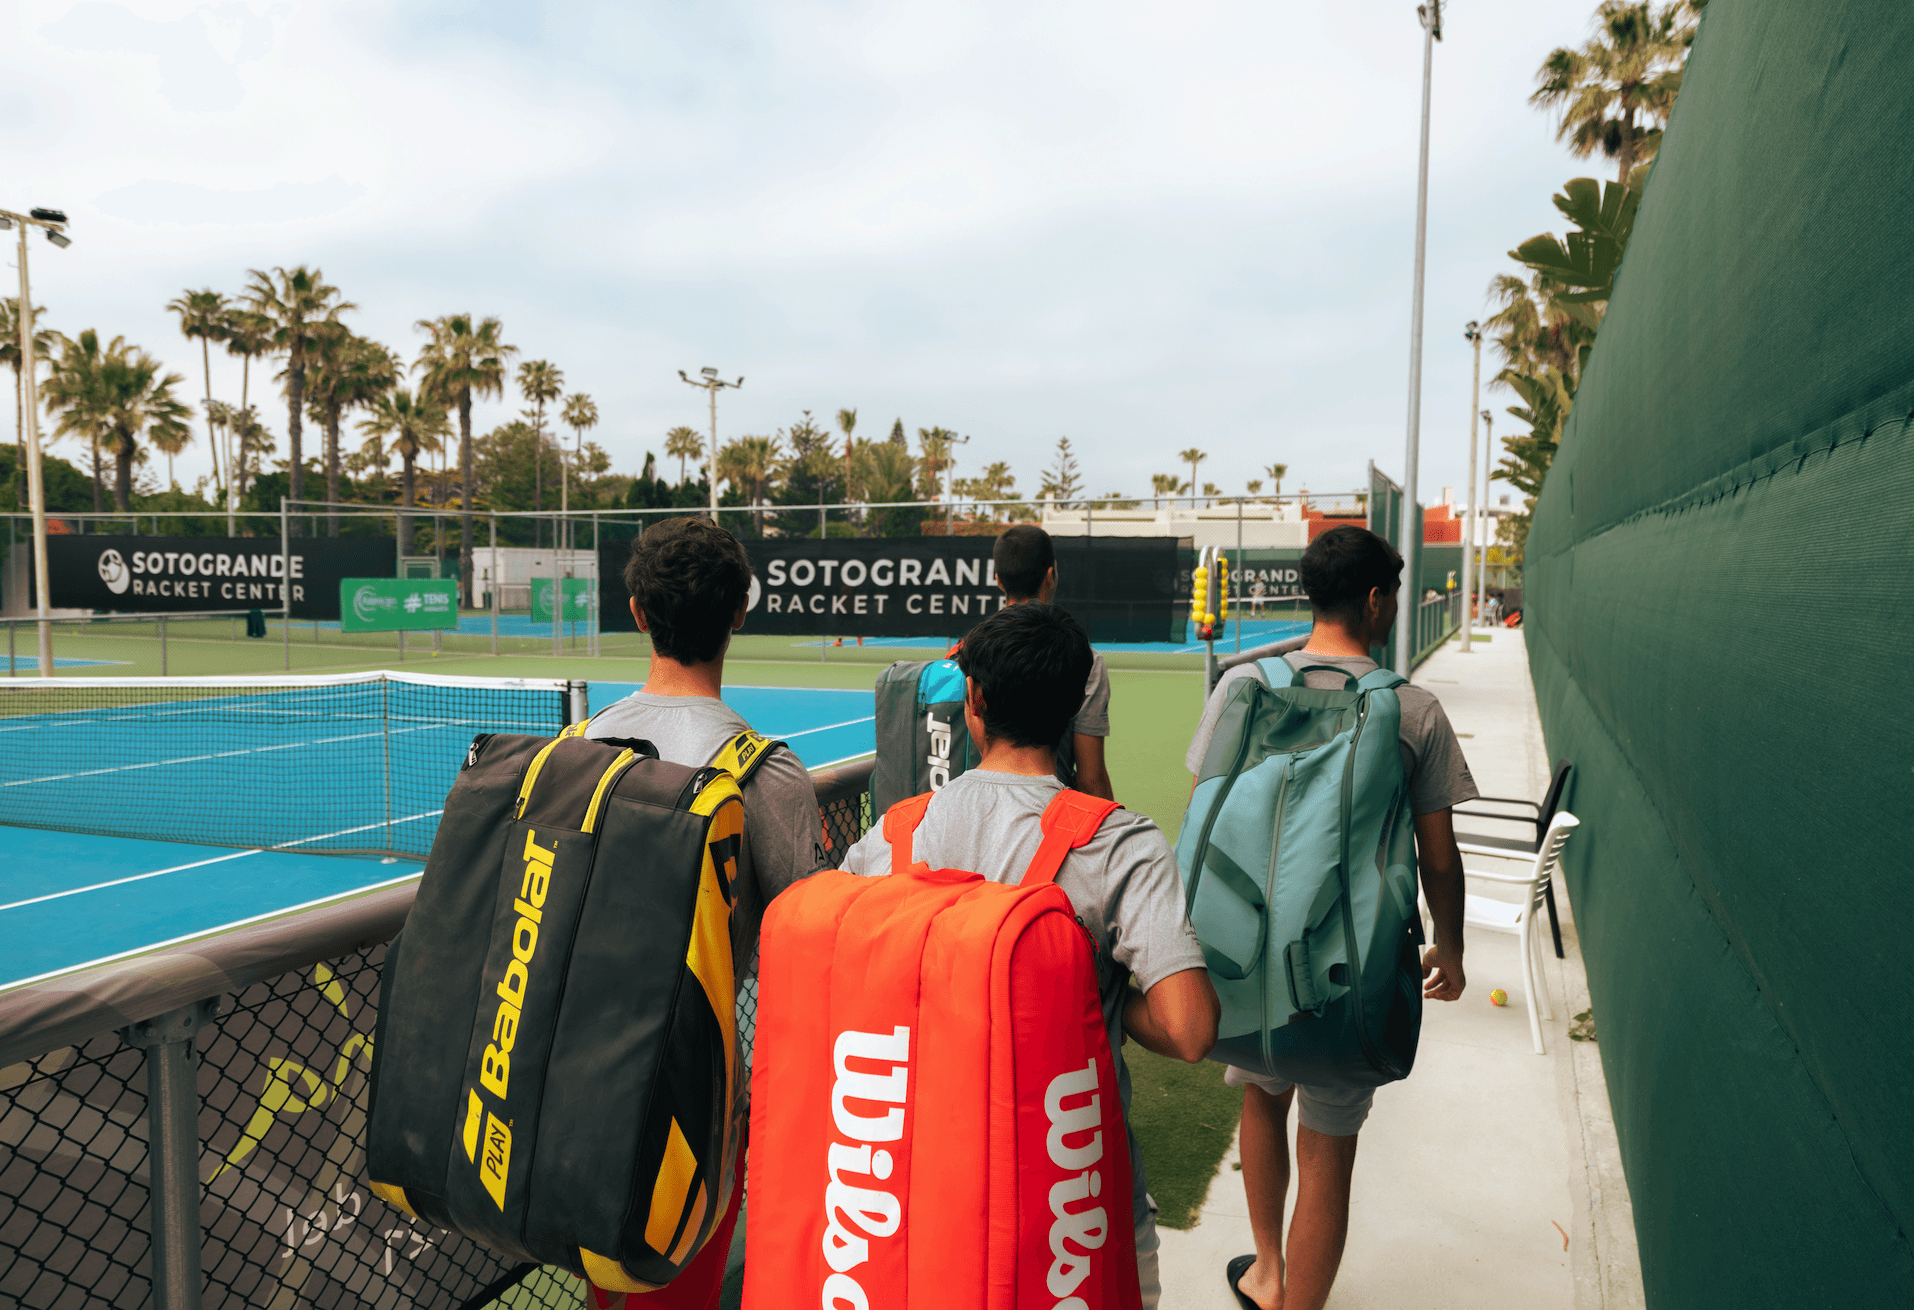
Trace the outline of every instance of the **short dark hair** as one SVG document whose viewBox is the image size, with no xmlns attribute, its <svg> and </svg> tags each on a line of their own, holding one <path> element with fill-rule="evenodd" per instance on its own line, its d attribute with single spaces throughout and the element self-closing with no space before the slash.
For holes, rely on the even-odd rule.
<svg viewBox="0 0 1914 1310">
<path fill-rule="evenodd" d="M 984 701 L 983 719 L 990 735 L 1023 746 L 1056 747 L 1082 706 L 1093 659 L 1089 638 L 1079 623 L 1063 607 L 1034 602 L 1002 607 L 970 629 L 955 659 L 968 677 L 975 679 Z"/>
<path fill-rule="evenodd" d="M 1041 527 L 1025 524 L 1013 526 L 997 537 L 993 549 L 994 575 L 1010 598 L 1020 600 L 1035 597 L 1041 589 L 1045 576 L 1055 563 L 1055 551 L 1050 535 Z"/>
<path fill-rule="evenodd" d="M 715 659 L 725 646 L 737 611 L 748 595 L 752 575 L 749 560 L 741 543 L 731 533 L 703 518 L 677 517 L 658 522 L 635 541 L 623 575 L 628 590 L 645 615 L 654 652 L 681 663 L 702 663 Z"/>
<path fill-rule="evenodd" d="M 1365 528 L 1346 524 L 1331 528 L 1309 544 L 1300 561 L 1301 583 L 1315 613 L 1348 621 L 1360 618 L 1371 589 L 1391 594 L 1399 587 L 1403 558 L 1386 540 Z"/>
</svg>

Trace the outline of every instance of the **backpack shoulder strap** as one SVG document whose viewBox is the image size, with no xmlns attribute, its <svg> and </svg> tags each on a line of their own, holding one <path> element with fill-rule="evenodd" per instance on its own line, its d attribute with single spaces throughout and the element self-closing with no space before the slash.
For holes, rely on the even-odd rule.
<svg viewBox="0 0 1914 1310">
<path fill-rule="evenodd" d="M 1292 664 L 1280 654 L 1256 661 L 1256 665 L 1262 673 L 1267 684 L 1272 687 L 1284 687 L 1296 685 L 1301 682 L 1301 676 Z"/>
<path fill-rule="evenodd" d="M 1379 667 L 1357 680 L 1358 689 L 1364 691 L 1387 689 L 1392 689 L 1406 684 L 1409 680 L 1400 674 L 1384 668 Z"/>
<path fill-rule="evenodd" d="M 745 782 L 774 750 L 785 745 L 782 741 L 770 740 L 747 729 L 727 741 L 710 761 L 710 765 L 730 773 L 741 787 Z"/>
<path fill-rule="evenodd" d="M 934 793 L 927 792 L 896 803 L 886 811 L 883 821 L 883 833 L 892 850 L 892 874 L 897 875 L 909 872 L 913 862 L 912 855 L 913 834 L 921 822 Z"/>
<path fill-rule="evenodd" d="M 1116 801 L 1101 799 L 1069 788 L 1057 794 L 1042 816 L 1043 840 L 1020 885 L 1026 886 L 1054 881 L 1067 854 L 1090 841 L 1110 813 L 1119 807 Z"/>
</svg>

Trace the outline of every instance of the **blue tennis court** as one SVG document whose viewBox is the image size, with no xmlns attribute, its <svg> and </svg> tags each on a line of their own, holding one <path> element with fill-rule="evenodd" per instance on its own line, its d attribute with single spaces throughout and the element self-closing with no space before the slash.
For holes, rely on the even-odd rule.
<svg viewBox="0 0 1914 1310">
<path fill-rule="evenodd" d="M 385 885 L 420 873 L 445 798 L 471 737 L 481 731 L 555 732 L 565 721 L 565 707 L 550 683 L 519 688 L 455 685 L 468 680 L 377 675 L 278 685 L 222 687 L 201 696 L 187 685 L 95 688 L 92 703 L 46 699 L 88 695 L 85 683 L 13 691 L 0 718 L 0 833 L 10 855 L 0 873 L 0 988 L 173 943 Z M 865 756 L 874 748 L 873 694 L 869 690 L 725 687 L 724 698 L 761 732 L 785 740 L 809 768 Z M 589 694 L 593 711 L 637 689 L 636 684 L 593 683 Z"/>
</svg>

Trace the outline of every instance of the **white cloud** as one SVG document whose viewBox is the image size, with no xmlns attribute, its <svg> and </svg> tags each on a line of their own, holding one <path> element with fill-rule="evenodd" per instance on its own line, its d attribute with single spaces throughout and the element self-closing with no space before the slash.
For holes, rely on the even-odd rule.
<svg viewBox="0 0 1914 1310">
<path fill-rule="evenodd" d="M 526 358 L 550 357 L 600 402 L 599 438 L 625 469 L 703 407 L 675 372 L 709 363 L 750 380 L 722 403 L 726 431 L 768 431 L 809 410 L 858 406 L 868 426 L 940 424 L 973 434 L 965 464 L 1007 458 L 1028 490 L 1057 435 L 1072 435 L 1095 487 L 1141 489 L 1192 441 L 1213 452 L 1203 474 L 1231 488 L 1274 459 L 1316 491 L 1353 489 L 1367 460 L 1401 469 L 1421 41 L 1412 3 L 1288 7 L 1220 0 L 1168 8 L 1131 3 L 777 3 L 581 5 L 42 3 L 0 19 L 0 114 L 22 126 L 0 205 L 62 204 L 74 217 L 73 249 L 33 248 L 36 297 L 61 329 L 126 333 L 196 379 L 198 362 L 162 306 L 186 286 L 240 287 L 246 268 L 315 263 L 359 305 L 358 328 L 412 353 L 414 320 L 460 309 L 499 315 Z M 1525 100 L 1543 54 L 1584 34 L 1590 0 L 1479 0 L 1452 8 L 1437 57 L 1423 463 L 1425 500 L 1461 478 L 1469 364 L 1460 323 L 1482 312 L 1481 289 L 1520 239 L 1558 224 L 1547 197 L 1565 178 L 1597 170 L 1565 156 Z M 214 387 L 236 393 L 237 369 L 220 360 Z M 517 408 L 494 402 L 478 412 L 487 425 Z"/>
</svg>

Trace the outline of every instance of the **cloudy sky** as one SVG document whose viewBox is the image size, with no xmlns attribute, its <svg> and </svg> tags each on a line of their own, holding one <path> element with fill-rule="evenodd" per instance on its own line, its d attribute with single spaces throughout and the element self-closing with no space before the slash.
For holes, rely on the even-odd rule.
<svg viewBox="0 0 1914 1310">
<path fill-rule="evenodd" d="M 240 289 L 247 268 L 315 264 L 359 306 L 352 326 L 413 356 L 416 320 L 459 310 L 499 316 L 524 358 L 548 358 L 597 402 L 614 467 L 632 473 L 673 424 L 705 424 L 703 398 L 676 378 L 708 364 L 747 381 L 721 401 L 721 434 L 769 433 L 800 416 L 856 406 L 862 433 L 939 424 L 970 435 L 958 475 L 1001 458 L 1031 495 L 1059 435 L 1076 445 L 1090 491 L 1142 491 L 1192 443 L 1211 453 L 1201 476 L 1234 491 L 1274 460 L 1291 466 L 1285 490 L 1351 491 L 1371 459 L 1399 478 L 1403 463 L 1422 32 L 1411 0 L 1038 3 L 761 2 L 213 4 L 33 1 L 0 16 L 0 207 L 61 206 L 73 220 L 71 250 L 32 245 L 33 296 L 57 329 L 121 334 L 163 356 L 201 396 L 201 362 L 163 305 L 186 288 Z M 1547 50 L 1585 38 L 1593 0 L 1455 0 L 1436 51 L 1422 472 L 1425 501 L 1464 479 L 1471 355 L 1460 333 L 1513 244 L 1561 224 L 1548 197 L 1565 179 L 1598 170 L 1567 155 L 1526 99 Z M 214 359 L 214 394 L 237 399 L 238 363 Z M 517 410 L 511 400 L 480 406 L 481 431 Z M 182 483 L 208 468 L 203 444 L 181 460 Z M 283 434 L 284 405 L 267 396 L 268 425 Z"/>
</svg>

